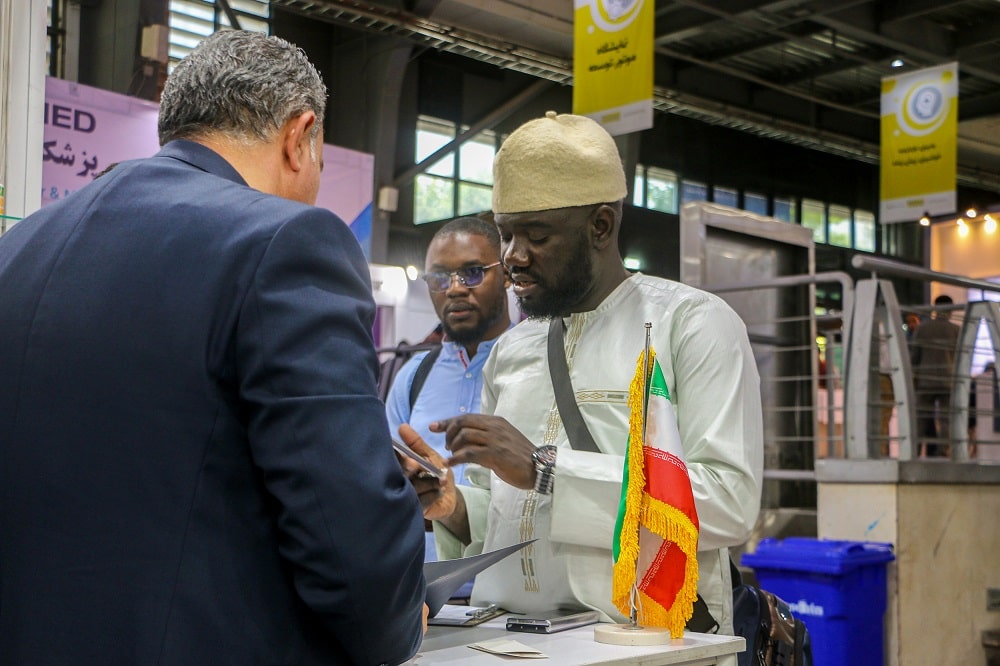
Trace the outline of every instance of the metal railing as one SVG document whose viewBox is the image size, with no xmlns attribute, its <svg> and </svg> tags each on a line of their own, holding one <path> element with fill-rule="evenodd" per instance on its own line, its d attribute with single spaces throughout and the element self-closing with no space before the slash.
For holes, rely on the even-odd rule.
<svg viewBox="0 0 1000 666">
<path fill-rule="evenodd" d="M 1000 303 L 986 300 L 950 306 L 899 303 L 888 275 L 934 282 L 1000 295 L 1000 284 L 930 271 L 887 260 L 859 256 L 853 261 L 856 268 L 872 271 L 872 278 L 855 281 L 846 273 L 832 272 L 787 276 L 752 283 L 707 285 L 703 288 L 733 302 L 746 325 L 760 373 L 765 433 L 764 508 L 807 507 L 815 486 L 814 463 L 816 458 L 883 459 L 909 460 L 940 452 L 955 463 L 988 459 L 991 447 L 1000 455 L 1000 391 L 994 370 L 982 370 L 985 358 L 1000 368 Z M 959 330 L 948 369 L 931 373 L 912 364 L 913 332 L 904 325 L 904 313 L 917 315 L 926 321 L 934 316 L 953 319 Z M 815 314 L 815 288 L 826 283 L 840 289 L 842 312 Z M 924 381 L 930 373 L 948 384 L 946 399 L 933 402 Z M 795 303 L 776 311 L 767 307 L 748 307 L 754 298 Z M 819 352 L 822 345 L 825 357 L 825 373 Z"/>
<path fill-rule="evenodd" d="M 849 274 L 838 271 L 787 276 L 754 282 L 708 285 L 703 288 L 735 302 L 754 294 L 756 298 L 784 304 L 781 308 L 751 307 L 752 300 L 737 308 L 746 325 L 760 374 L 765 436 L 764 507 L 810 507 L 815 505 L 814 457 L 843 450 L 843 431 L 838 425 L 844 422 L 844 407 L 833 399 L 839 382 L 833 359 L 842 357 L 848 347 L 854 306 L 854 287 Z M 816 285 L 835 284 L 842 296 L 843 312 L 817 316 L 814 306 Z M 822 376 L 818 338 L 826 339 L 825 351 L 829 373 Z"/>
<path fill-rule="evenodd" d="M 995 369 L 1000 363 L 1000 310 L 996 301 L 985 299 L 989 294 L 1000 300 L 1000 284 L 920 268 L 885 259 L 856 255 L 851 262 L 856 268 L 872 271 L 872 279 L 858 281 L 850 368 L 846 375 L 848 412 L 859 411 L 847 420 L 847 457 L 857 459 L 891 457 L 902 460 L 939 456 L 958 462 L 995 459 L 999 456 L 982 448 L 1000 443 L 999 400 Z M 921 280 L 977 291 L 981 300 L 951 305 L 899 305 L 891 282 L 877 278 L 881 275 Z M 946 319 L 958 327 L 955 343 L 907 337 L 902 325 L 904 311 L 920 315 L 923 320 Z M 876 399 L 870 391 L 887 369 L 891 380 L 895 431 L 888 436 L 874 425 L 882 422 L 875 412 L 886 409 L 886 398 Z M 913 366 L 914 339 L 923 350 L 932 350 L 940 360 L 938 367 Z M 889 351 L 889 368 L 876 350 L 875 344 Z"/>
</svg>

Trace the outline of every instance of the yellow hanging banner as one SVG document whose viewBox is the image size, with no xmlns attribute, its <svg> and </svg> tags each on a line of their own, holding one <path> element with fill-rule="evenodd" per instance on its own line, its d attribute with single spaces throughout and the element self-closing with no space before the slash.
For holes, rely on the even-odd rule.
<svg viewBox="0 0 1000 666">
<path fill-rule="evenodd" d="M 957 62 L 882 79 L 881 109 L 880 192 L 880 219 L 881 223 L 915 221 L 926 213 L 932 216 L 953 213 L 956 208 L 957 127 L 958 103 L 958 69 Z"/>
<path fill-rule="evenodd" d="M 654 0 L 575 0 L 573 113 L 590 117 L 602 125 L 613 136 L 650 128 L 653 124 Z"/>
</svg>

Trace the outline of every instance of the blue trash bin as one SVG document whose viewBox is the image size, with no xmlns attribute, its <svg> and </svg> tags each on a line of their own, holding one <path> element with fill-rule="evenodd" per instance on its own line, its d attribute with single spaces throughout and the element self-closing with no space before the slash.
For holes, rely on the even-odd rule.
<svg viewBox="0 0 1000 666">
<path fill-rule="evenodd" d="M 752 568 L 761 588 L 771 592 L 787 602 L 794 615 L 805 623 L 811 637 L 815 666 L 882 666 L 884 653 L 883 622 L 887 596 L 886 564 L 894 559 L 891 544 L 881 543 L 823 540 L 805 538 L 763 539 L 754 552 L 742 555 L 741 563 Z"/>
</svg>

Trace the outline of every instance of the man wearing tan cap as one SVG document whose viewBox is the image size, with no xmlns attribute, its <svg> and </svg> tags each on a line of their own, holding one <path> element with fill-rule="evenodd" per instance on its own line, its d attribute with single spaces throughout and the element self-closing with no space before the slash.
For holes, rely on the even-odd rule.
<svg viewBox="0 0 1000 666">
<path fill-rule="evenodd" d="M 431 429 L 446 433 L 451 465 L 474 462 L 466 471 L 473 485 L 456 491 L 450 480 L 442 484 L 442 498 L 424 511 L 435 522 L 439 555 L 457 557 L 533 539 L 537 542 L 478 575 L 471 602 L 494 602 L 511 611 L 531 612 L 559 606 L 581 606 L 602 610 L 606 620 L 623 621 L 611 601 L 612 535 L 619 504 L 629 413 L 627 394 L 644 341 L 646 321 L 652 323 L 652 342 L 673 399 L 700 522 L 699 591 L 723 633 L 732 633 L 732 600 L 728 548 L 746 541 L 758 515 L 761 488 L 763 439 L 759 379 L 743 322 L 725 302 L 713 295 L 675 282 L 626 271 L 617 244 L 627 183 L 615 143 L 603 128 L 586 117 L 551 113 L 523 125 L 508 137 L 495 158 L 493 207 L 514 292 L 529 320 L 513 328 L 495 345 L 484 369 L 483 414 L 458 416 L 431 425 Z M 599 452 L 590 452 L 568 439 L 556 402 L 546 349 L 551 319 L 564 324 L 564 349 L 575 399 Z M 403 436 L 421 447 L 414 432 Z"/>
</svg>

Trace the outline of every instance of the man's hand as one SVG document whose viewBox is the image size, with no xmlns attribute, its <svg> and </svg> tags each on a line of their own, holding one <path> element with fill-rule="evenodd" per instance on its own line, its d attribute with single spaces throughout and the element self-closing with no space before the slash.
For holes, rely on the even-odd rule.
<svg viewBox="0 0 1000 666">
<path fill-rule="evenodd" d="M 439 479 L 425 472 L 414 461 L 400 457 L 400 463 L 406 476 L 410 481 L 418 495 L 425 519 L 432 520 L 441 520 L 452 515 L 456 506 L 456 493 L 454 475 L 449 467 L 446 479 Z M 429 446 L 422 439 L 411 426 L 404 424 L 399 427 L 400 438 L 416 452 L 431 461 L 435 466 L 443 469 L 448 467 L 448 463 Z"/>
<path fill-rule="evenodd" d="M 429 608 L 426 602 L 423 606 L 422 615 L 423 633 L 426 634 L 428 623 Z"/>
<path fill-rule="evenodd" d="M 532 454 L 536 447 L 505 419 L 501 417 L 478 414 L 469 414 L 430 423 L 430 431 L 446 433 L 447 449 L 454 454 L 447 462 L 451 465 L 466 463 L 473 463 L 489 468 L 508 484 L 521 489 L 530 489 L 534 487 L 536 472 Z"/>
</svg>

